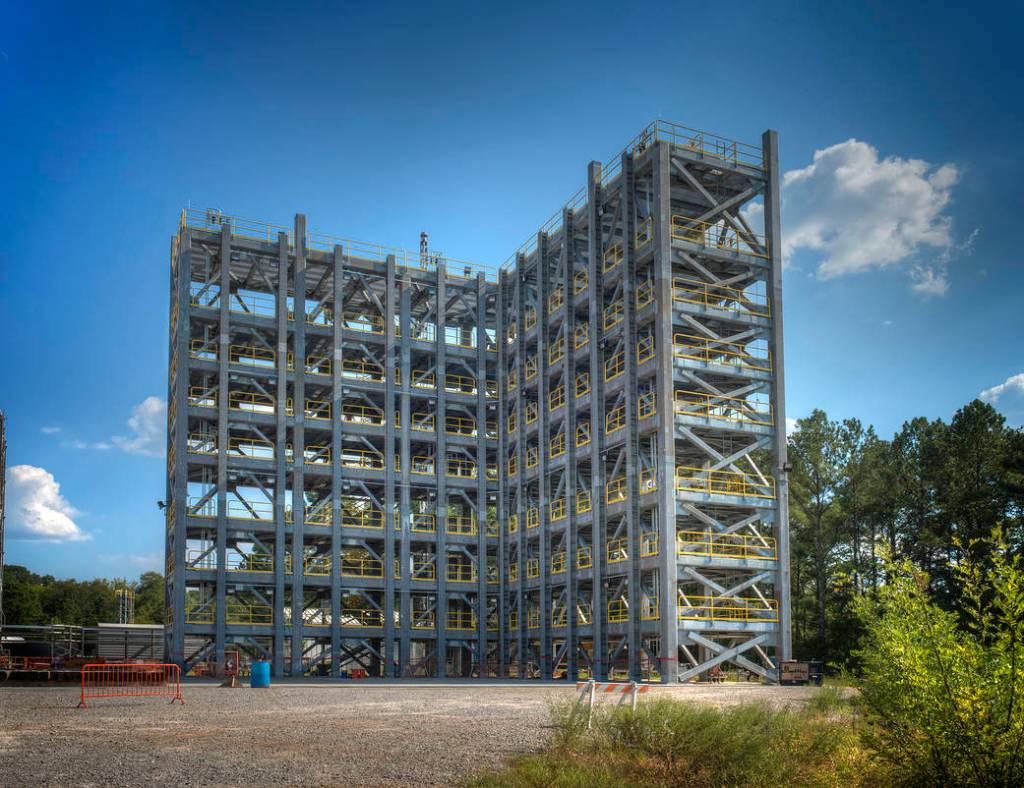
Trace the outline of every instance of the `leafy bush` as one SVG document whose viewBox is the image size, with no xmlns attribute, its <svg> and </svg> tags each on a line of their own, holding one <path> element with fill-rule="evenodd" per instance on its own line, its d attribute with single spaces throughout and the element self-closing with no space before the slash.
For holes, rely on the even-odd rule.
<svg viewBox="0 0 1024 788">
<path fill-rule="evenodd" d="M 894 766 L 897 779 L 906 784 L 1024 785 L 1024 576 L 1020 564 L 997 533 L 992 550 L 963 549 L 965 560 L 956 569 L 964 591 L 963 620 L 936 605 L 927 595 L 928 577 L 905 561 L 890 566 L 890 580 L 873 599 L 861 601 L 858 611 L 867 628 L 859 654 L 863 668 L 862 701 L 865 712 L 864 742 Z M 987 557 L 985 568 L 970 560 L 976 553 Z"/>
</svg>

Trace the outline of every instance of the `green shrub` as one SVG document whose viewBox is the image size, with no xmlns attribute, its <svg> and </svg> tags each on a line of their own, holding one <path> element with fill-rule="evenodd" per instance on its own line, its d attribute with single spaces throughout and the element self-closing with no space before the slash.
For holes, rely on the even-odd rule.
<svg viewBox="0 0 1024 788">
<path fill-rule="evenodd" d="M 957 568 L 965 593 L 965 622 L 933 603 L 927 594 L 927 577 L 908 562 L 892 565 L 889 581 L 873 600 L 864 600 L 858 609 L 867 631 L 859 653 L 863 668 L 862 701 L 865 712 L 864 741 L 894 766 L 896 778 L 905 784 L 1024 785 L 1024 573 L 997 533 L 994 550 L 987 552 L 990 563 L 984 570 L 970 561 L 973 545 L 962 551 L 968 558 Z"/>
</svg>

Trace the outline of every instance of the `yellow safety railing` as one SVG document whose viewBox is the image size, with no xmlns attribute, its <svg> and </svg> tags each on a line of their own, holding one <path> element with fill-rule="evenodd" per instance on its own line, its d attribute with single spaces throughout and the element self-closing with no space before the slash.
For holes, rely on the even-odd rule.
<svg viewBox="0 0 1024 788">
<path fill-rule="evenodd" d="M 552 609 L 552 620 L 551 625 L 554 627 L 563 627 L 567 625 L 567 607 L 564 605 L 555 605 Z"/>
<path fill-rule="evenodd" d="M 367 361 L 359 359 L 343 359 L 341 367 L 341 377 L 345 379 L 356 380 L 363 382 L 376 383 L 384 383 L 386 375 L 384 368 L 375 362 Z"/>
<path fill-rule="evenodd" d="M 536 402 L 530 401 L 525 404 L 525 423 L 528 425 L 538 420 L 539 413 L 539 409 Z"/>
<path fill-rule="evenodd" d="M 638 310 L 654 301 L 654 282 L 650 279 L 643 279 L 638 283 L 635 294 L 635 305 Z"/>
<path fill-rule="evenodd" d="M 585 346 L 589 341 L 589 323 L 582 322 L 577 324 L 574 330 L 574 348 L 579 349 Z"/>
<path fill-rule="evenodd" d="M 526 525 L 527 529 L 537 528 L 539 525 L 539 509 L 536 507 L 531 507 L 526 510 Z"/>
<path fill-rule="evenodd" d="M 526 357 L 524 360 L 524 371 L 525 380 L 528 381 L 537 376 L 539 368 L 538 359 L 536 354 Z"/>
<path fill-rule="evenodd" d="M 513 611 L 508 614 L 508 625 L 510 629 L 518 629 L 519 625 L 519 616 L 517 611 Z"/>
<path fill-rule="evenodd" d="M 673 336 L 673 352 L 675 356 L 700 361 L 706 363 L 713 363 L 767 372 L 771 371 L 772 367 L 770 350 L 760 348 L 754 354 L 747 344 L 714 339 L 679 333 Z"/>
<path fill-rule="evenodd" d="M 190 343 L 190 350 L 189 354 L 191 358 L 199 360 L 214 361 L 218 360 L 218 346 L 215 340 L 192 339 Z"/>
<path fill-rule="evenodd" d="M 446 617 L 446 629 L 450 630 L 467 631 L 475 630 L 477 623 L 475 615 L 472 611 L 458 611 L 448 610 Z"/>
<path fill-rule="evenodd" d="M 537 325 L 537 310 L 533 307 L 527 307 L 524 314 L 524 331 L 528 331 Z"/>
<path fill-rule="evenodd" d="M 384 426 L 386 422 L 384 410 L 373 406 L 352 404 L 344 404 L 341 409 L 340 420 L 345 423 L 375 426 Z"/>
<path fill-rule="evenodd" d="M 649 242 L 653 238 L 652 224 L 652 220 L 650 216 L 638 223 L 635 233 L 634 239 L 635 247 L 639 249 Z"/>
<path fill-rule="evenodd" d="M 446 579 L 451 582 L 476 582 L 478 577 L 475 565 L 466 561 L 460 562 L 449 560 L 446 567 Z"/>
<path fill-rule="evenodd" d="M 384 514 L 381 510 L 369 508 L 359 509 L 345 507 L 341 509 L 339 526 L 345 528 L 356 528 L 380 530 L 384 528 Z"/>
<path fill-rule="evenodd" d="M 689 152 L 707 158 L 711 158 L 733 165 L 743 165 L 760 169 L 764 169 L 763 152 L 761 147 L 740 142 L 708 132 L 692 129 L 670 121 L 659 120 L 652 123 L 643 134 L 646 139 L 665 140 Z"/>
<path fill-rule="evenodd" d="M 574 288 L 574 295 L 577 295 L 585 291 L 588 287 L 589 282 L 588 277 L 588 270 L 580 270 L 575 273 L 573 278 Z"/>
<path fill-rule="evenodd" d="M 728 597 L 690 596 L 680 593 L 678 603 L 678 619 L 683 620 L 700 620 L 750 622 L 777 622 L 779 617 L 776 600 L 756 597 Z"/>
<path fill-rule="evenodd" d="M 384 616 L 383 611 L 372 608 L 344 608 L 340 611 L 339 620 L 340 626 L 346 628 L 357 628 L 361 627 L 372 628 L 381 628 L 384 624 Z"/>
<path fill-rule="evenodd" d="M 576 447 L 581 447 L 591 443 L 591 437 L 590 422 L 586 421 L 582 421 L 577 424 L 576 430 L 575 443 Z"/>
<path fill-rule="evenodd" d="M 476 378 L 468 376 L 449 373 L 445 377 L 445 391 L 448 393 L 476 396 L 478 392 Z"/>
<path fill-rule="evenodd" d="M 476 421 L 470 418 L 455 416 L 446 416 L 445 421 L 445 433 L 451 435 L 472 437 L 477 435 L 477 428 Z"/>
<path fill-rule="evenodd" d="M 577 507 L 577 513 L 581 514 L 592 511 L 592 502 L 590 490 L 578 490 L 576 497 Z"/>
<path fill-rule="evenodd" d="M 628 541 L 626 537 L 607 540 L 606 549 L 606 557 L 608 563 L 617 563 L 625 561 L 629 559 L 628 548 Z"/>
<path fill-rule="evenodd" d="M 385 469 L 385 463 L 383 455 L 373 451 L 363 449 L 343 448 L 340 460 L 340 466 L 347 468 L 367 470 L 377 470 L 381 471 Z"/>
<path fill-rule="evenodd" d="M 675 472 L 676 476 L 675 483 L 677 491 L 684 491 L 735 496 L 775 499 L 775 478 L 768 476 L 765 482 L 746 474 L 724 469 L 712 470 L 690 466 L 678 466 Z"/>
<path fill-rule="evenodd" d="M 701 392 L 679 390 L 675 392 L 674 407 L 676 413 L 706 418 L 768 426 L 772 426 L 772 409 L 770 403 L 717 395 Z"/>
<path fill-rule="evenodd" d="M 238 602 L 228 601 L 225 606 L 225 623 L 230 624 L 271 624 L 273 620 L 273 611 L 270 605 L 262 604 L 249 604 Z"/>
<path fill-rule="evenodd" d="M 274 518 L 273 505 L 270 501 L 253 501 L 240 498 L 228 498 L 226 504 L 226 516 L 231 519 L 244 520 L 270 521 Z"/>
<path fill-rule="evenodd" d="M 575 394 L 577 398 L 584 396 L 590 392 L 590 377 L 589 372 L 581 372 L 576 375 L 575 382 Z"/>
<path fill-rule="evenodd" d="M 463 459 L 448 457 L 446 465 L 446 475 L 450 477 L 473 479 L 477 478 L 477 466 L 475 462 Z"/>
<path fill-rule="evenodd" d="M 603 328 L 606 332 L 622 321 L 624 317 L 624 305 L 621 298 L 605 307 L 603 311 Z"/>
<path fill-rule="evenodd" d="M 724 221 L 710 223 L 683 216 L 673 216 L 671 229 L 672 239 L 691 243 L 707 248 L 712 248 L 769 259 L 767 240 L 762 236 L 744 231 L 742 234 Z"/>
<path fill-rule="evenodd" d="M 550 559 L 550 573 L 555 574 L 564 573 L 567 568 L 567 558 L 565 550 L 552 552 Z"/>
<path fill-rule="evenodd" d="M 332 560 L 330 555 L 305 556 L 303 563 L 303 574 L 309 576 L 328 576 L 331 574 Z"/>
<path fill-rule="evenodd" d="M 229 348 L 229 363 L 267 368 L 273 368 L 276 360 L 276 354 L 274 350 L 262 346 L 241 344 L 231 344 Z"/>
<path fill-rule="evenodd" d="M 565 455 L 567 450 L 566 445 L 566 436 L 564 431 L 563 431 L 553 437 L 549 443 L 549 458 L 553 459 Z"/>
<path fill-rule="evenodd" d="M 637 415 L 639 420 L 643 420 L 651 417 L 657 414 L 656 392 L 653 390 L 641 393 L 637 399 Z"/>
<path fill-rule="evenodd" d="M 639 366 L 649 360 L 654 358 L 655 354 L 655 341 L 653 335 L 647 335 L 639 339 L 636 345 L 636 362 Z"/>
<path fill-rule="evenodd" d="M 527 629 L 538 629 L 540 626 L 540 620 L 541 618 L 539 609 L 530 609 L 527 613 Z"/>
<path fill-rule="evenodd" d="M 616 479 L 609 480 L 604 486 L 604 500 L 605 504 L 617 504 L 621 501 L 626 500 L 630 495 L 629 489 L 626 485 L 626 477 L 621 476 Z"/>
<path fill-rule="evenodd" d="M 564 303 L 564 289 L 562 285 L 558 285 L 551 293 L 549 296 L 548 303 L 549 311 L 553 312 L 559 309 Z"/>
<path fill-rule="evenodd" d="M 549 411 L 553 412 L 565 405 L 566 400 L 564 383 L 560 385 L 549 392 Z"/>
<path fill-rule="evenodd" d="M 385 324 L 385 317 L 374 314 L 347 312 L 343 314 L 343 327 L 347 330 L 351 330 L 377 334 L 384 334 Z"/>
<path fill-rule="evenodd" d="M 567 502 L 565 497 L 562 497 L 555 499 L 549 503 L 549 520 L 553 522 L 566 518 L 568 513 L 567 510 Z"/>
<path fill-rule="evenodd" d="M 309 465 L 330 465 L 331 461 L 331 451 L 329 446 L 323 445 L 309 445 L 304 447 L 303 458 L 304 464 Z M 290 445 L 287 448 L 289 459 L 292 460 L 292 450 Z"/>
<path fill-rule="evenodd" d="M 517 475 L 518 471 L 518 461 L 517 456 L 513 456 L 508 459 L 507 466 L 507 471 L 509 476 L 513 476 Z"/>
<path fill-rule="evenodd" d="M 577 549 L 577 556 L 576 560 L 578 569 L 583 569 L 592 568 L 592 552 L 590 546 L 579 546 Z"/>
<path fill-rule="evenodd" d="M 775 539 L 771 537 L 732 533 L 726 534 L 703 531 L 682 531 L 677 533 L 677 553 L 681 555 L 705 556 L 744 559 L 777 560 L 777 551 Z"/>
<path fill-rule="evenodd" d="M 478 532 L 477 520 L 473 516 L 461 515 L 449 515 L 446 520 L 445 531 L 447 534 L 468 536 L 475 536 Z"/>
<path fill-rule="evenodd" d="M 621 263 L 624 258 L 623 246 L 621 241 L 617 241 L 605 249 L 603 255 L 603 272 L 607 272 L 611 270 L 616 266 Z"/>
<path fill-rule="evenodd" d="M 316 510 L 311 510 L 307 508 L 304 513 L 304 520 L 307 525 L 319 525 L 328 526 L 333 523 L 333 519 L 332 510 L 328 504 Z"/>
<path fill-rule="evenodd" d="M 412 572 L 411 579 L 421 581 L 436 580 L 436 564 L 431 558 L 418 558 L 413 555 L 412 562 Z"/>
<path fill-rule="evenodd" d="M 435 626 L 435 615 L 433 610 L 413 610 L 412 615 L 411 627 L 414 629 L 433 629 Z"/>
<path fill-rule="evenodd" d="M 722 285 L 698 281 L 676 276 L 673 280 L 673 301 L 694 304 L 706 308 L 712 308 L 759 317 L 770 317 L 771 311 L 768 296 Z"/>
<path fill-rule="evenodd" d="M 189 453 L 213 455 L 217 453 L 216 436 L 192 433 L 187 437 L 186 448 Z"/>
<path fill-rule="evenodd" d="M 540 567 L 539 558 L 532 557 L 526 559 L 526 577 L 530 579 L 538 578 L 540 575 Z"/>
<path fill-rule="evenodd" d="M 605 433 L 608 434 L 624 427 L 626 422 L 625 409 L 625 405 L 620 405 L 606 414 L 605 429 Z"/>
<path fill-rule="evenodd" d="M 511 514 L 508 518 L 507 530 L 509 534 L 514 534 L 518 532 L 518 514 Z"/>
<path fill-rule="evenodd" d="M 565 341 L 564 337 L 558 337 L 549 347 L 548 358 L 549 364 L 553 365 L 564 358 L 565 354 Z"/>
<path fill-rule="evenodd" d="M 375 558 L 364 552 L 353 552 L 343 551 L 341 558 L 341 566 L 340 575 L 347 577 L 378 578 L 384 578 L 384 564 L 381 559 Z"/>
<path fill-rule="evenodd" d="M 273 460 L 275 456 L 275 447 L 273 443 L 259 439 L 255 439 L 236 437 L 229 437 L 228 446 L 228 455 L 233 457 L 256 460 Z"/>
<path fill-rule="evenodd" d="M 415 388 L 432 389 L 436 388 L 436 373 L 432 371 L 418 370 L 411 371 L 411 386 Z"/>
<path fill-rule="evenodd" d="M 410 473 L 417 475 L 435 475 L 435 469 L 434 458 L 426 456 L 413 456 L 411 463 Z"/>
<path fill-rule="evenodd" d="M 651 531 L 641 533 L 640 542 L 640 553 L 642 557 L 650 557 L 659 555 L 659 536 L 657 532 Z"/>
<path fill-rule="evenodd" d="M 627 601 L 621 598 L 610 600 L 607 605 L 607 621 L 610 623 L 620 623 L 627 622 L 629 617 L 629 607 Z"/>
<path fill-rule="evenodd" d="M 275 402 L 274 398 L 264 394 L 255 392 L 229 391 L 228 407 L 233 410 L 252 413 L 271 414 L 275 413 Z"/>
<path fill-rule="evenodd" d="M 624 374 L 625 370 L 624 351 L 620 350 L 609 358 L 605 360 L 604 367 L 604 376 L 605 382 L 609 382 Z"/>
<path fill-rule="evenodd" d="M 410 530 L 417 533 L 434 533 L 436 530 L 436 518 L 434 514 L 420 513 L 410 513 Z"/>
</svg>

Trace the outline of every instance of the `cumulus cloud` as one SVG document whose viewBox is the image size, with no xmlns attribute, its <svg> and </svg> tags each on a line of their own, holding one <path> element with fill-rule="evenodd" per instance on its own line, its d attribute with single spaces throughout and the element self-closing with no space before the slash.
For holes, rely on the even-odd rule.
<svg viewBox="0 0 1024 788">
<path fill-rule="evenodd" d="M 939 296 L 949 290 L 947 267 L 957 252 L 969 253 L 977 234 L 977 229 L 961 244 L 954 243 L 951 218 L 945 213 L 961 173 L 952 163 L 935 167 L 925 161 L 894 156 L 880 158 L 878 150 L 865 142 L 851 139 L 816 152 L 810 165 L 785 173 L 783 181 L 783 255 L 788 261 L 798 249 L 808 249 L 821 255 L 816 274 L 823 280 L 875 269 L 904 266 L 910 277 L 912 291 L 925 296 Z"/>
<path fill-rule="evenodd" d="M 16 465 L 8 468 L 6 495 L 8 532 L 14 538 L 36 541 L 63 542 L 81 541 L 90 538 L 74 521 L 80 514 L 60 492 L 60 487 L 52 474 L 42 468 L 29 465 Z"/>
<path fill-rule="evenodd" d="M 150 456 L 162 456 L 165 450 L 166 410 L 166 401 L 158 397 L 150 396 L 134 407 L 128 425 L 132 432 L 131 436 L 115 436 L 110 440 L 114 445 L 128 453 Z"/>
<path fill-rule="evenodd" d="M 1024 396 L 1024 373 L 1019 373 L 1009 377 L 1002 383 L 994 386 L 983 391 L 979 395 L 981 399 L 994 405 L 998 403 L 1001 399 L 1005 399 L 1007 395 L 1011 395 Z"/>
<path fill-rule="evenodd" d="M 55 426 L 49 425 L 51 426 L 43 426 L 41 429 L 42 434 L 51 435 L 57 434 L 61 432 L 61 427 Z"/>
</svg>

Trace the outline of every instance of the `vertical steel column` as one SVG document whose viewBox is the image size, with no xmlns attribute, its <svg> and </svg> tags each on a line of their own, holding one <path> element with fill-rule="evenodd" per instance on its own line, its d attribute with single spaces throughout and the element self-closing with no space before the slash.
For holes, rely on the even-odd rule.
<svg viewBox="0 0 1024 788">
<path fill-rule="evenodd" d="M 385 353 L 385 396 L 384 400 L 385 448 L 384 452 L 385 474 L 384 529 L 384 635 L 381 650 L 385 677 L 395 677 L 394 652 L 394 573 L 395 512 L 394 424 L 395 314 L 396 267 L 394 255 L 389 254 L 386 259 L 384 319 Z M 408 424 L 403 424 L 404 430 L 409 428 Z"/>
<path fill-rule="evenodd" d="M 478 675 L 485 678 L 487 654 L 487 613 L 489 604 L 487 571 L 488 567 L 487 528 L 487 407 L 486 384 L 487 380 L 486 365 L 486 298 L 485 279 L 483 273 L 478 273 L 476 280 L 477 418 L 477 504 L 476 509 L 478 548 L 477 651 Z"/>
<path fill-rule="evenodd" d="M 411 309 L 411 279 L 408 267 L 403 267 L 401 274 L 400 309 L 400 323 L 402 330 L 399 337 L 400 369 L 400 418 L 401 422 L 400 441 L 400 509 L 399 515 L 400 535 L 400 639 L 398 675 L 403 675 L 408 671 L 411 658 L 411 626 L 412 622 L 410 532 L 411 508 L 411 448 L 410 439 L 412 426 L 410 393 L 411 377 L 410 343 L 412 330 Z"/>
<path fill-rule="evenodd" d="M 525 272 L 525 256 L 516 253 L 514 296 L 517 314 L 515 367 L 516 371 L 516 383 L 515 398 L 517 432 L 516 455 L 516 486 L 517 494 L 516 501 L 518 552 L 517 556 L 518 568 L 517 580 L 518 592 L 518 644 L 517 659 L 519 666 L 518 678 L 526 679 L 527 653 L 526 641 L 527 611 L 525 606 L 526 544 L 526 530 L 524 496 L 526 426 L 524 397 L 522 393 L 525 382 L 524 356 L 525 348 L 524 336 L 525 298 L 524 292 Z"/>
<path fill-rule="evenodd" d="M 548 462 L 550 431 L 550 414 L 548 410 L 548 306 L 547 235 L 538 231 L 535 254 L 537 283 L 536 281 L 538 327 L 536 356 L 538 369 L 537 395 L 538 401 L 538 425 L 537 438 L 539 478 L 538 491 L 538 538 L 540 578 L 539 604 L 540 608 L 540 678 L 545 681 L 552 678 L 551 596 L 552 598 L 550 563 L 548 544 L 552 538 L 549 507 L 550 485 Z"/>
<path fill-rule="evenodd" d="M 343 308 L 345 279 L 344 266 L 344 251 L 342 245 L 333 245 L 333 303 L 332 336 L 331 455 L 331 556 L 330 565 L 331 609 L 331 674 L 337 678 L 340 674 L 342 661 L 340 624 L 341 598 L 341 499 L 342 484 L 341 465 L 344 424 L 341 417 L 344 400 L 344 390 L 342 376 L 344 353 L 344 325 Z"/>
<path fill-rule="evenodd" d="M 574 212 L 566 207 L 562 210 L 562 246 L 561 255 L 563 299 L 563 334 L 565 345 L 562 380 L 565 393 L 565 415 L 563 423 L 567 452 L 563 485 L 565 492 L 568 518 L 566 528 L 566 677 L 574 682 L 578 677 L 578 625 L 577 512 L 576 496 L 578 472 L 576 453 L 575 341 L 574 274 L 576 260 Z"/>
<path fill-rule="evenodd" d="M 629 494 L 626 506 L 627 540 L 629 547 L 629 607 L 628 640 L 629 674 L 633 680 L 640 680 L 641 606 L 641 555 L 639 526 L 640 518 L 640 490 L 638 476 L 638 455 L 639 449 L 636 392 L 638 383 L 636 364 L 636 347 L 634 223 L 634 158 L 628 150 L 622 154 L 619 191 L 622 229 L 623 320 L 622 324 L 625 379 L 623 393 L 626 421 L 625 439 L 623 445 L 625 460 L 625 473 Z"/>
<path fill-rule="evenodd" d="M 437 573 L 436 632 L 437 677 L 444 678 L 447 674 L 447 642 L 446 631 L 448 600 L 446 524 L 447 520 L 447 445 L 445 429 L 446 413 L 446 333 L 447 313 L 446 264 L 439 260 L 436 269 L 436 347 L 436 448 L 435 452 L 436 504 L 435 560 Z"/>
<path fill-rule="evenodd" d="M 587 183 L 588 201 L 588 310 L 592 336 L 589 345 L 591 435 L 592 558 L 593 598 L 593 645 L 594 679 L 605 680 L 608 674 L 606 631 L 606 610 L 604 582 L 604 571 L 607 559 L 605 533 L 606 529 L 604 435 L 603 423 L 604 415 L 601 315 L 603 300 L 602 267 L 600 263 L 602 242 L 601 208 L 599 204 L 603 197 L 601 187 L 601 163 L 592 161 L 588 167 Z"/>
<path fill-rule="evenodd" d="M 229 398 L 230 311 L 231 285 L 230 271 L 231 259 L 231 222 L 221 224 L 220 267 L 218 374 L 217 474 L 218 500 L 216 548 L 217 561 L 215 594 L 216 598 L 214 659 L 218 665 L 223 664 L 226 640 L 226 609 L 227 473 Z"/>
<path fill-rule="evenodd" d="M 304 459 L 305 455 L 304 432 L 305 398 L 304 386 L 306 370 L 305 335 L 306 297 L 305 281 L 306 253 L 306 218 L 304 214 L 296 214 L 294 225 L 294 250 L 295 258 L 293 287 L 294 357 L 294 405 L 292 497 L 293 522 L 292 555 L 292 611 L 290 655 L 290 675 L 295 676 L 302 675 L 304 587 L 303 581 L 305 504 L 304 499 Z"/>
<path fill-rule="evenodd" d="M 278 232 L 278 276 L 275 306 L 277 330 L 276 343 L 276 396 L 275 419 L 276 423 L 274 517 L 275 542 L 274 546 L 273 645 L 273 657 L 272 670 L 276 677 L 284 674 L 284 602 L 285 596 L 287 540 L 286 505 L 287 475 L 287 442 L 288 355 L 288 338 L 289 244 L 287 232 Z"/>
<path fill-rule="evenodd" d="M 187 452 L 189 371 L 191 367 L 190 347 L 191 325 L 191 298 L 190 294 L 192 261 L 191 232 L 186 226 L 179 231 L 178 260 L 172 262 L 172 299 L 177 302 L 178 316 L 175 334 L 172 340 L 171 359 L 176 358 L 176 381 L 170 381 L 169 402 L 173 396 L 176 418 L 172 438 L 174 449 L 174 475 L 173 490 L 169 486 L 167 504 L 173 508 L 173 574 L 171 590 L 172 612 L 168 660 L 184 667 L 186 583 L 188 496 L 188 456 Z"/>
<path fill-rule="evenodd" d="M 497 350 L 497 359 L 495 381 L 497 389 L 496 408 L 498 483 L 496 510 L 499 531 L 498 552 L 499 591 L 498 608 L 498 641 L 499 677 L 507 677 L 509 638 L 507 619 L 509 609 L 507 573 L 509 562 L 509 549 L 507 529 L 507 506 L 506 502 L 507 484 L 507 424 L 506 327 L 505 323 L 507 279 L 506 271 L 500 270 L 498 276 L 495 305 L 495 335 Z"/>
<path fill-rule="evenodd" d="M 785 399 L 782 283 L 782 245 L 780 219 L 780 198 L 778 132 L 769 129 L 762 137 L 763 155 L 766 172 L 766 188 L 764 197 L 765 225 L 771 268 L 771 312 L 772 316 L 771 339 L 773 364 L 772 397 L 774 408 L 774 437 L 775 473 L 777 482 L 776 529 L 779 568 L 775 584 L 776 595 L 779 607 L 779 631 L 776 660 L 789 660 L 792 656 L 791 620 L 790 547 L 788 492 L 788 468 Z"/>
<path fill-rule="evenodd" d="M 658 454 L 656 468 L 658 487 L 657 528 L 659 543 L 659 602 L 661 653 L 659 659 L 659 670 L 662 683 L 676 683 L 678 675 L 678 607 L 674 468 L 675 470 L 672 306 L 671 201 L 670 152 L 669 142 L 656 142 L 653 158 L 653 221 L 655 308 L 655 346 L 657 370 L 656 402 L 658 411 L 657 444 Z"/>
</svg>

